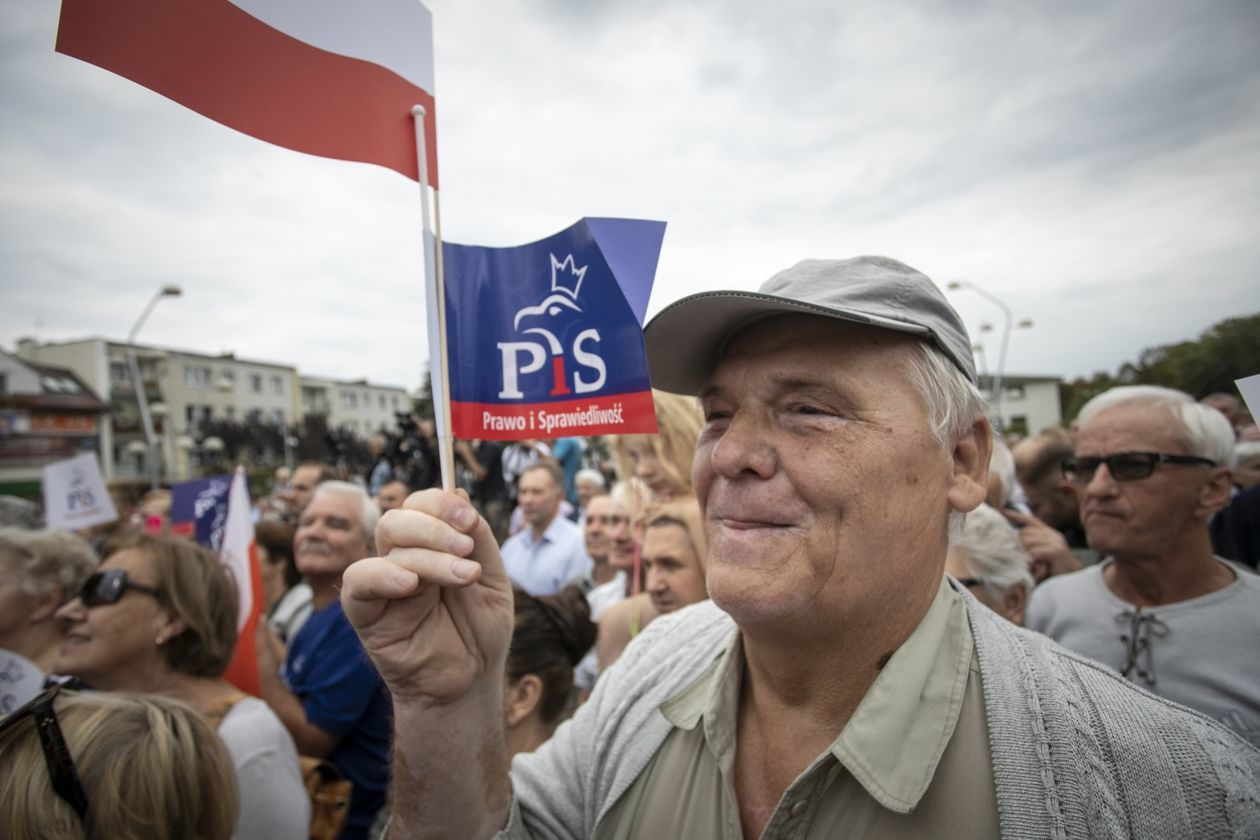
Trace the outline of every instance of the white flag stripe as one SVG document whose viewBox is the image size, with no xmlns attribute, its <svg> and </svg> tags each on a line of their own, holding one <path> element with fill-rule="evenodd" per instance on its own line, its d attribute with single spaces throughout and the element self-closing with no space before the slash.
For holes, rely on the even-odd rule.
<svg viewBox="0 0 1260 840">
<path fill-rule="evenodd" d="M 231 571 L 236 581 L 239 593 L 238 632 L 242 630 L 253 606 L 252 576 L 250 567 L 249 552 L 254 536 L 250 501 L 243 468 L 237 467 L 229 493 L 228 509 L 220 555 L 222 561 Z"/>
<path fill-rule="evenodd" d="M 369 4 L 348 0 L 231 0 L 235 5 L 273 28 L 319 49 L 345 56 L 375 63 L 388 69 L 435 96 L 432 20 L 430 11 L 417 0 L 374 0 Z"/>
</svg>

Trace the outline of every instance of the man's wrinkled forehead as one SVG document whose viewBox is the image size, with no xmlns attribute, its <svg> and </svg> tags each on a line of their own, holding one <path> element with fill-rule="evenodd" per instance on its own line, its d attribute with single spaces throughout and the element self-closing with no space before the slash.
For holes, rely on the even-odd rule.
<svg viewBox="0 0 1260 840">
<path fill-rule="evenodd" d="M 709 370 L 701 396 L 713 386 L 715 376 L 719 371 L 728 372 L 744 363 L 773 357 L 788 362 L 796 360 L 809 365 L 816 374 L 823 375 L 839 371 L 859 357 L 868 357 L 872 354 L 902 354 L 917 343 L 917 339 L 904 333 L 812 315 L 790 314 L 772 316 L 754 321 L 735 330 L 724 342 L 716 354 L 713 367 Z"/>
</svg>

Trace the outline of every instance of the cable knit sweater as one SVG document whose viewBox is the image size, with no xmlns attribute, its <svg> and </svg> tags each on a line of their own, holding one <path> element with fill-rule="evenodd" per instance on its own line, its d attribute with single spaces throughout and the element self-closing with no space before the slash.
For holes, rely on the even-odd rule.
<svg viewBox="0 0 1260 840">
<path fill-rule="evenodd" d="M 1260 838 L 1260 752 L 1211 719 L 1139 689 L 1109 669 L 1001 619 L 964 593 L 982 678 L 1001 834 L 1009 838 L 1187 838 Z M 599 682 L 591 699 L 536 753 L 518 756 L 513 763 L 514 800 L 509 821 L 499 838 L 584 838 L 592 835 L 599 820 L 635 780 L 671 731 L 658 705 L 692 682 L 732 642 L 737 629 L 732 619 L 708 601 L 655 620 Z"/>
</svg>

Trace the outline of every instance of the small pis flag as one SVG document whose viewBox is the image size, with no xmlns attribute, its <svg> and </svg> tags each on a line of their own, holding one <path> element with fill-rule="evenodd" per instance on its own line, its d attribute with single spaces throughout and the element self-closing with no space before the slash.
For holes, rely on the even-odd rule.
<svg viewBox="0 0 1260 840">
<path fill-rule="evenodd" d="M 179 536 L 194 539 L 198 544 L 217 552 L 222 543 L 228 512 L 229 492 L 234 478 L 230 475 L 216 475 L 175 484 L 171 489 L 171 506 L 170 525 L 172 533 Z"/>
<path fill-rule="evenodd" d="M 447 332 L 453 433 L 457 438 L 501 440 L 613 434 L 655 433 L 656 427 L 642 329 L 665 228 L 664 222 L 587 217 L 564 231 L 539 242 L 512 248 L 490 248 L 443 243 Z"/>
<path fill-rule="evenodd" d="M 280 146 L 320 156 L 378 164 L 419 180 L 412 105 L 424 106 L 429 183 L 437 187 L 437 170 L 431 14 L 418 0 L 220 0 L 63 0 L 56 50 L 114 72 L 226 126 Z"/>
<path fill-rule="evenodd" d="M 256 696 L 261 694 L 255 636 L 258 624 L 262 619 L 263 598 L 261 576 L 255 545 L 250 498 L 244 470 L 239 467 L 232 479 L 228 500 L 227 521 L 224 529 L 220 557 L 235 579 L 239 592 L 238 631 L 237 642 L 233 657 L 224 676 L 230 682 L 241 690 Z"/>
</svg>

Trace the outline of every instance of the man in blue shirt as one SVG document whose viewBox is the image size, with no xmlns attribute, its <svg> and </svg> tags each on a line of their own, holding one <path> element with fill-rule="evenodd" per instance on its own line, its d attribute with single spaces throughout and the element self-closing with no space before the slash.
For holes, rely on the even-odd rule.
<svg viewBox="0 0 1260 840">
<path fill-rule="evenodd" d="M 389 695 L 342 611 L 338 595 L 344 570 L 354 561 L 373 553 L 373 534 L 379 515 L 377 507 L 359 486 L 332 480 L 319 485 L 299 521 L 294 543 L 296 563 L 313 590 L 313 613 L 285 650 L 264 622 L 260 622 L 258 645 L 260 680 L 263 697 L 289 729 L 301 755 L 325 757 L 353 783 L 351 806 L 342 838 L 365 838 L 378 810 L 383 806 L 388 778 L 388 754 L 392 730 L 392 709 Z"/>
<path fill-rule="evenodd" d="M 585 551 L 582 531 L 559 513 L 564 494 L 563 473 L 553 462 L 539 462 L 527 468 L 520 476 L 518 488 L 518 502 L 528 527 L 507 540 L 502 547 L 502 554 L 507 572 L 514 581 L 532 595 L 549 595 L 558 592 L 566 581 L 589 570 L 591 562 Z"/>
</svg>

